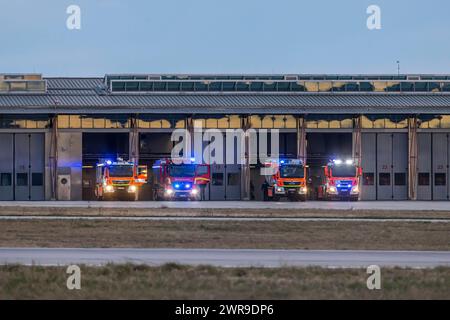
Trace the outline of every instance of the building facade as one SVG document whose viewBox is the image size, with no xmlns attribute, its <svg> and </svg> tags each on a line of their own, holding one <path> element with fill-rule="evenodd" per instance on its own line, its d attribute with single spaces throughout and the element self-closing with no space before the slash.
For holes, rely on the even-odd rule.
<svg viewBox="0 0 450 320">
<path fill-rule="evenodd" d="M 154 161 L 169 156 L 174 143 L 170 138 L 174 129 L 193 130 L 194 124 L 205 129 L 241 129 L 245 132 L 251 129 L 278 129 L 281 156 L 301 158 L 310 165 L 310 176 L 319 175 L 323 165 L 332 157 L 351 157 L 363 167 L 361 200 L 450 200 L 450 76 L 446 75 L 107 75 L 101 78 L 45 78 L 38 74 L 3 74 L 0 79 L 0 200 L 94 200 L 95 166 L 99 159 L 118 156 L 151 166 Z M 206 192 L 206 200 L 262 200 L 262 178 L 259 173 L 259 167 L 246 161 L 243 165 L 212 165 L 211 183 Z M 140 195 L 140 200 L 152 200 L 151 185 L 145 185 Z"/>
</svg>

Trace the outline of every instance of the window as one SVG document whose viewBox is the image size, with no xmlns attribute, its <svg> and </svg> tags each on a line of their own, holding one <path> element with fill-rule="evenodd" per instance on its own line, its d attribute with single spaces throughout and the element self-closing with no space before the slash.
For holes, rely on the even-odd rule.
<svg viewBox="0 0 450 320">
<path fill-rule="evenodd" d="M 351 116 L 343 115 L 310 115 L 306 117 L 306 128 L 316 129 L 341 128 L 353 128 L 353 120 Z"/>
<path fill-rule="evenodd" d="M 369 186 L 374 185 L 374 173 L 363 173 L 363 185 L 367 185 Z"/>
<path fill-rule="evenodd" d="M 81 117 L 78 115 L 70 115 L 69 118 L 70 123 L 69 127 L 71 128 L 75 128 L 76 129 L 81 128 Z"/>
<path fill-rule="evenodd" d="M 26 173 L 17 173 L 16 178 L 16 180 L 17 186 L 28 186 L 28 174 Z"/>
<path fill-rule="evenodd" d="M 430 184 L 430 175 L 429 173 L 425 173 L 421 172 L 423 173 L 418 173 L 418 185 L 421 186 L 429 186 Z"/>
<path fill-rule="evenodd" d="M 78 129 L 83 128 L 88 129 L 97 128 L 101 129 L 106 128 L 118 129 L 123 128 L 130 128 L 130 118 L 126 115 L 58 115 L 58 128 L 65 129 Z"/>
<path fill-rule="evenodd" d="M 0 128 L 26 129 L 42 129 L 49 128 L 51 122 L 49 116 L 45 115 L 0 115 Z"/>
<path fill-rule="evenodd" d="M 58 128 L 62 128 L 61 129 L 65 128 L 69 128 L 69 115 L 58 115 Z"/>
<path fill-rule="evenodd" d="M 406 173 L 395 173 L 394 176 L 394 185 L 397 186 L 405 186 L 406 184 Z"/>
<path fill-rule="evenodd" d="M 280 166 L 279 170 L 281 179 L 282 178 L 303 178 L 304 176 L 304 171 L 305 171 L 303 166 L 293 165 L 282 165 L 284 166 Z"/>
<path fill-rule="evenodd" d="M 93 117 L 93 124 L 94 128 L 105 128 L 106 125 L 105 118 L 101 117 Z"/>
<path fill-rule="evenodd" d="M 434 185 L 437 186 L 446 186 L 446 174 L 444 173 L 435 173 L 434 180 Z"/>
<path fill-rule="evenodd" d="M 229 186 L 235 186 L 239 185 L 240 181 L 239 177 L 239 173 L 228 173 L 228 177 L 227 184 Z"/>
<path fill-rule="evenodd" d="M 362 128 L 367 129 L 373 129 L 371 128 L 380 129 L 388 128 L 391 129 L 403 129 L 407 128 L 408 124 L 408 115 L 388 115 L 390 116 L 382 115 L 368 115 L 362 117 Z"/>
<path fill-rule="evenodd" d="M 234 115 L 216 116 L 210 115 L 203 117 L 202 115 L 198 115 L 198 118 L 193 119 L 194 123 L 194 127 L 199 127 L 211 129 L 222 129 L 237 128 L 241 128 L 241 119 L 239 115 Z"/>
<path fill-rule="evenodd" d="M 32 186 L 43 186 L 43 174 L 41 173 L 32 173 Z"/>
<path fill-rule="evenodd" d="M 217 186 L 222 186 L 223 184 L 223 173 L 212 173 L 212 185 Z"/>
<path fill-rule="evenodd" d="M 332 167 L 331 172 L 331 173 L 333 177 L 340 177 L 344 178 L 349 177 L 355 177 L 357 173 L 357 169 L 355 165 L 336 165 Z"/>
<path fill-rule="evenodd" d="M 389 186 L 391 185 L 391 181 L 390 173 L 379 173 L 379 185 L 382 186 Z"/>
<path fill-rule="evenodd" d="M 195 165 L 191 164 L 181 164 L 177 165 L 170 165 L 169 168 L 169 172 L 172 177 L 195 177 Z"/>
<path fill-rule="evenodd" d="M 12 184 L 12 177 L 11 173 L 1 173 L 0 176 L 0 186 L 11 186 Z"/>
<path fill-rule="evenodd" d="M 81 121 L 82 127 L 83 128 L 93 128 L 93 119 L 91 117 L 83 116 L 82 117 Z"/>
</svg>

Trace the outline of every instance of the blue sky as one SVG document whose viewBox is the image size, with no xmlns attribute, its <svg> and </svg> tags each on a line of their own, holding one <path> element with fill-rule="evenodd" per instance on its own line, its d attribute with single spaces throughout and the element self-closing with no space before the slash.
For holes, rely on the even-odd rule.
<svg viewBox="0 0 450 320">
<path fill-rule="evenodd" d="M 401 60 L 401 73 L 450 73 L 450 1 L 446 0 L 312 0 L 308 1 L 296 0 L 158 0 L 0 0 L 0 73 L 23 72 L 37 72 L 49 76 L 101 76 L 107 73 L 396 73 L 396 61 Z M 371 31 L 366 28 L 366 9 L 371 3 L 381 7 L 382 30 Z M 66 25 L 66 8 L 73 3 L 81 7 L 81 30 L 67 30 Z"/>
</svg>

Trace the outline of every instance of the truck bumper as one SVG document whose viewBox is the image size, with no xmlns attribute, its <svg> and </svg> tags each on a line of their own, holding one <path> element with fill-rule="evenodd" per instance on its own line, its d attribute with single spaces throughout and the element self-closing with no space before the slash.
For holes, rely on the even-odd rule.
<svg viewBox="0 0 450 320">
<path fill-rule="evenodd" d="M 165 199 L 170 200 L 199 200 L 200 198 L 200 193 L 194 194 L 191 193 L 191 191 L 177 191 L 169 195 L 165 194 Z"/>
<path fill-rule="evenodd" d="M 357 201 L 359 198 L 359 194 L 342 193 L 339 193 L 335 194 L 328 194 L 327 196 L 327 200 L 332 200 L 349 201 Z"/>
</svg>

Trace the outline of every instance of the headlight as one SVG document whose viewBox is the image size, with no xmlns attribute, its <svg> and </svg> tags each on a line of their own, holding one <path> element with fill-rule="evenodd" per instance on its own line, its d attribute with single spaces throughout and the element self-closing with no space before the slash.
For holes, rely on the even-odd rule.
<svg viewBox="0 0 450 320">
<path fill-rule="evenodd" d="M 114 187 L 111 185 L 106 185 L 105 188 L 105 192 L 114 192 Z"/>
<path fill-rule="evenodd" d="M 351 190 L 351 194 L 352 193 L 356 194 L 359 193 L 359 188 L 356 184 L 356 186 L 353 186 Z"/>
<path fill-rule="evenodd" d="M 196 189 L 192 189 L 191 192 L 192 195 L 194 195 L 198 194 L 198 190 Z"/>
<path fill-rule="evenodd" d="M 135 185 L 131 185 L 130 187 L 129 185 L 128 192 L 133 193 L 137 191 L 137 187 Z"/>
<path fill-rule="evenodd" d="M 165 192 L 167 195 L 171 195 L 173 192 L 173 190 L 171 189 L 166 189 Z"/>
<path fill-rule="evenodd" d="M 336 187 L 332 186 L 329 186 L 329 190 L 328 188 L 329 193 L 337 193 L 337 191 Z"/>
<path fill-rule="evenodd" d="M 276 187 L 275 189 L 277 193 L 284 193 L 284 188 L 282 187 Z"/>
<path fill-rule="evenodd" d="M 306 194 L 307 192 L 307 187 L 300 187 L 299 189 L 299 193 L 302 194 Z"/>
</svg>

